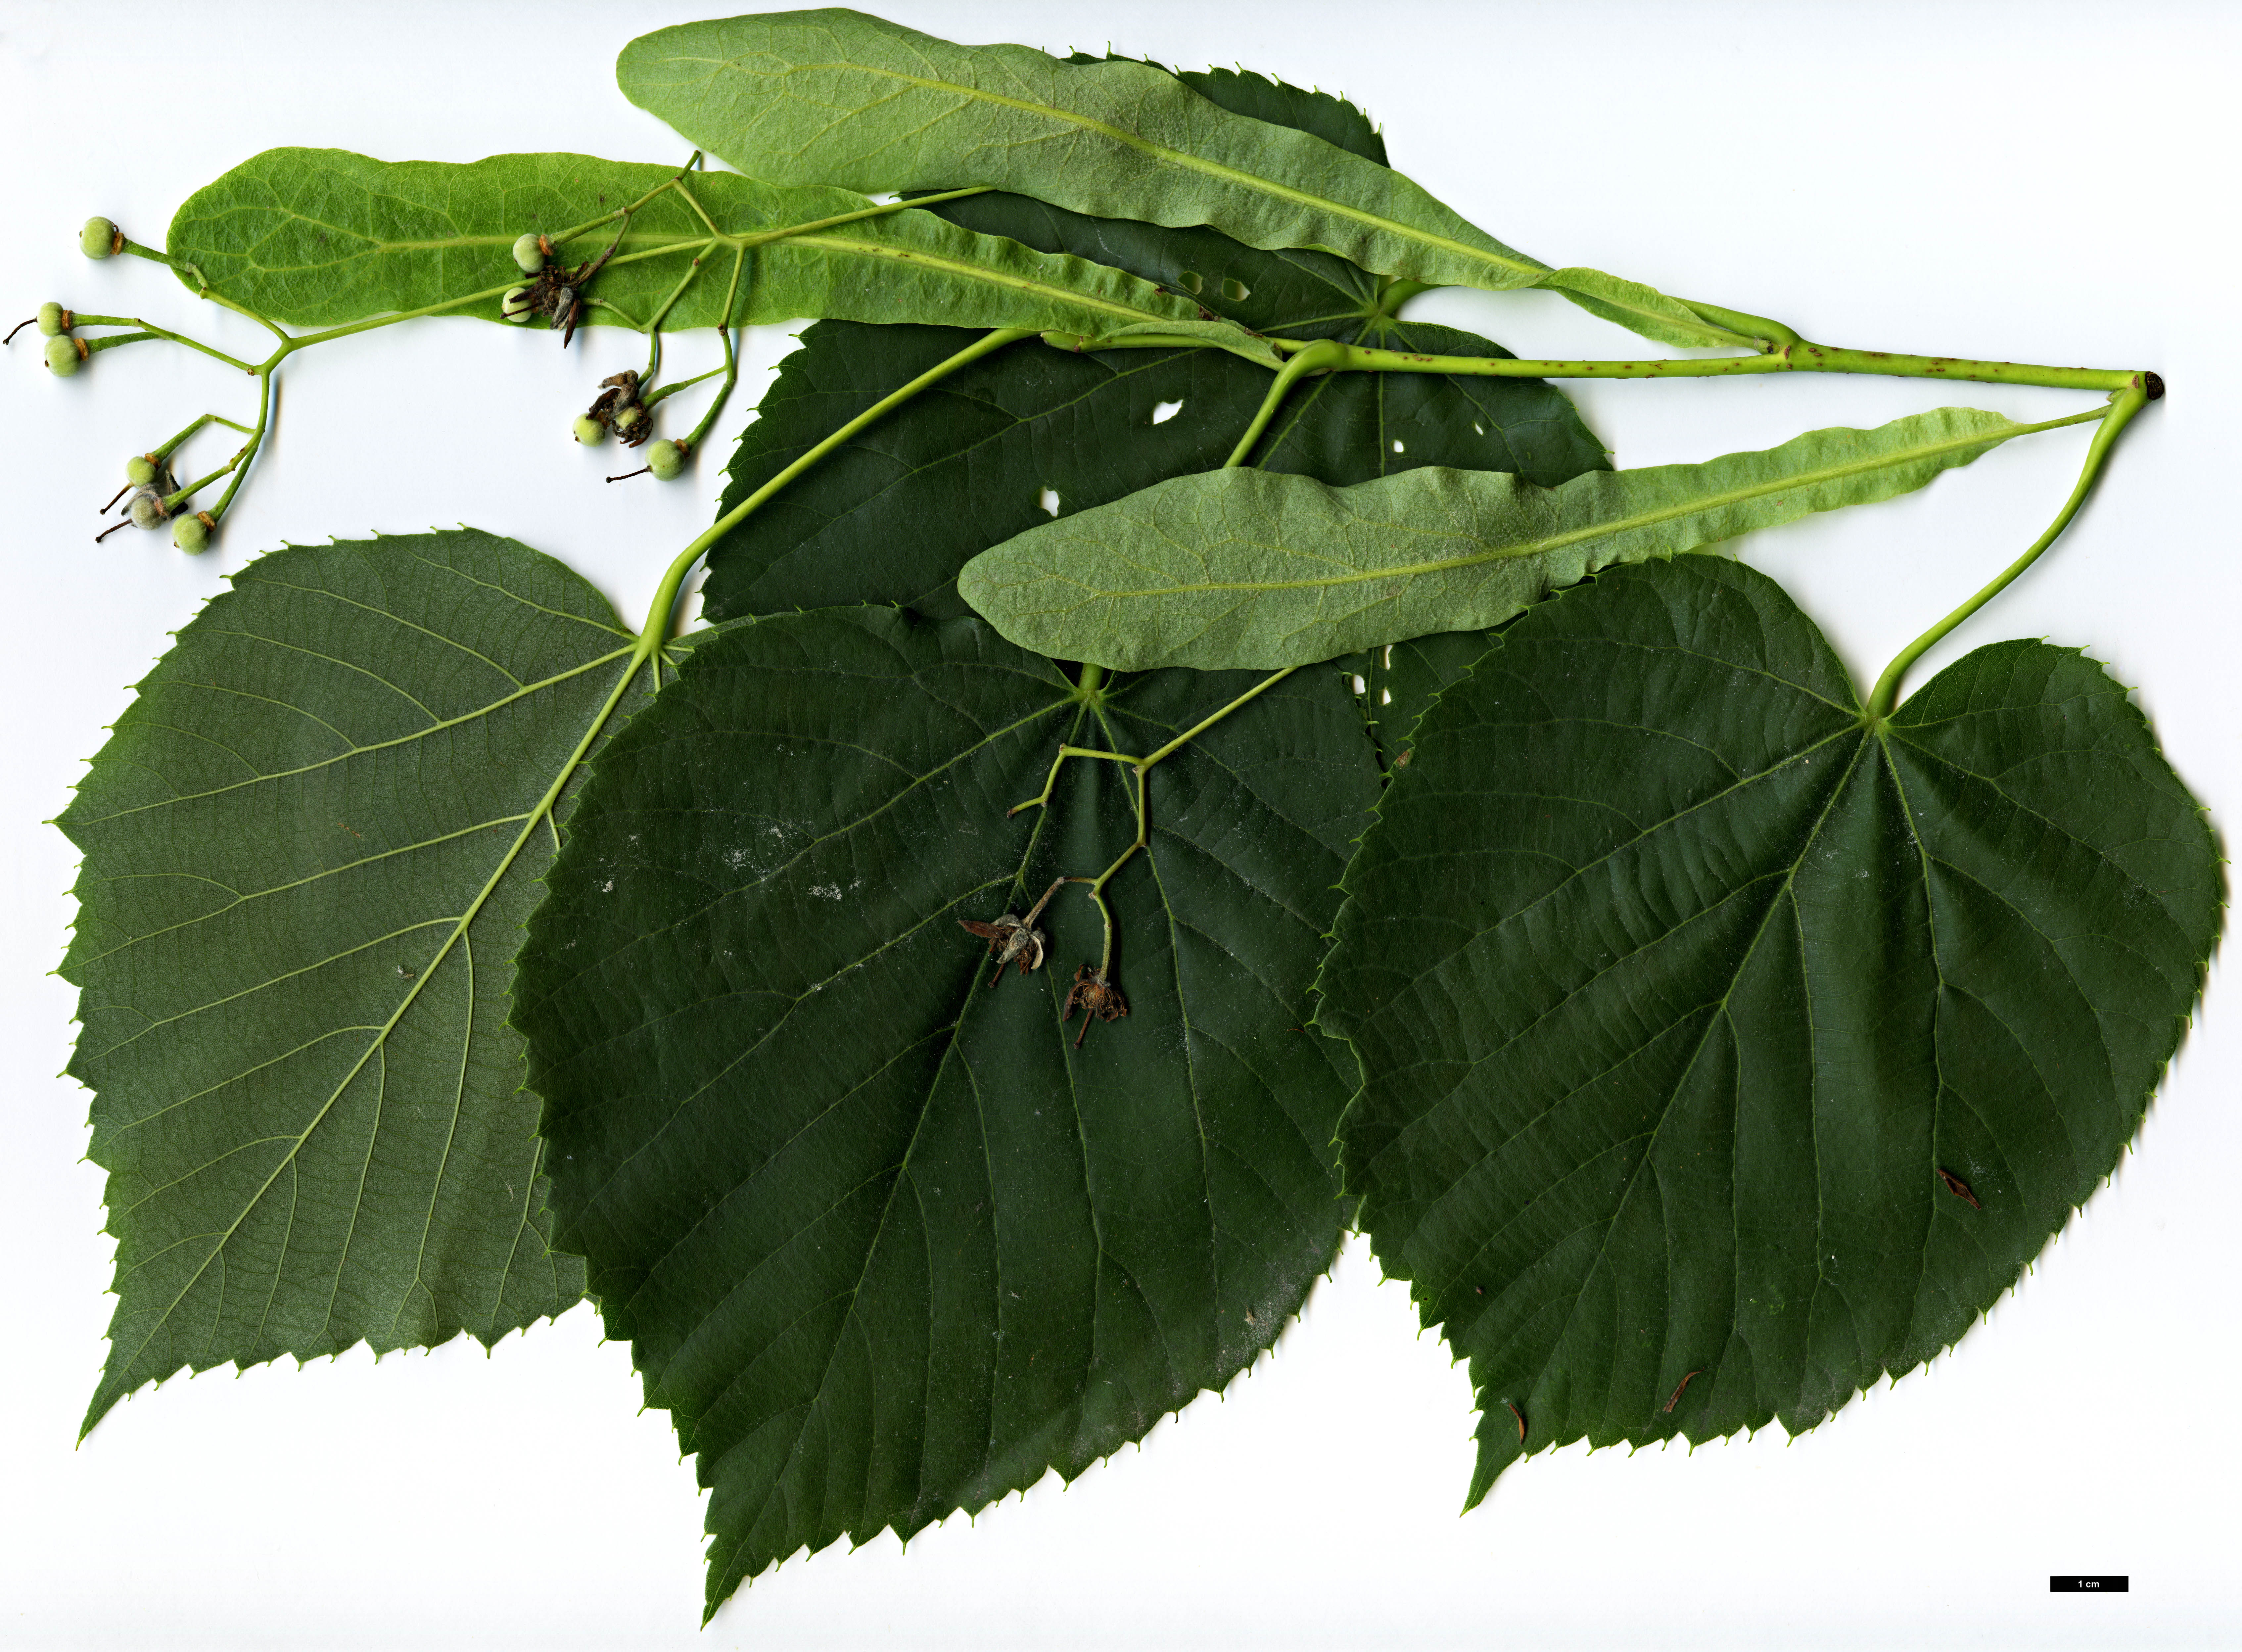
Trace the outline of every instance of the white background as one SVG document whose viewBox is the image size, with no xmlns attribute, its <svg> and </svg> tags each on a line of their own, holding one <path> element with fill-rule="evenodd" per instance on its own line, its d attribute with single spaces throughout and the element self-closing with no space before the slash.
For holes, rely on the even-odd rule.
<svg viewBox="0 0 2242 1652">
<path fill-rule="evenodd" d="M 225 574 L 276 544 L 467 522 L 522 538 L 583 569 L 636 621 L 658 570 L 708 520 L 722 458 L 762 387 L 751 374 L 695 475 L 607 487 L 567 425 L 634 343 L 599 329 L 565 358 L 549 336 L 436 320 L 326 347 L 290 364 L 282 431 L 211 555 L 187 560 L 154 533 L 90 541 L 124 461 L 209 406 L 247 419 L 247 382 L 186 353 L 139 346 L 53 381 L 28 329 L 0 362 L 5 570 L 17 617 L 5 650 L 4 973 L 0 1089 L 0 1642 L 28 1648 L 1111 1646 L 2209 1647 L 2238 1645 L 2236 1175 L 2242 1028 L 2219 971 L 2134 1154 L 1958 1353 L 1862 1399 L 1810 1436 L 1531 1459 L 1461 1520 L 1473 1420 L 1466 1379 L 1355 1244 L 1272 1360 L 1069 1488 L 1050 1481 L 969 1521 L 787 1563 L 699 1630 L 701 1499 L 668 1429 L 587 1307 L 499 1346 L 178 1378 L 122 1406 L 74 1451 L 110 1306 L 99 1172 L 82 1159 L 87 1096 L 64 1078 L 74 995 L 57 977 L 75 857 L 50 820 L 149 663 Z M 1814 339 L 1870 347 L 2162 371 L 2172 393 L 2136 423 L 2088 512 L 2034 572 L 1917 669 L 2009 635 L 2085 645 L 2138 690 L 2179 772 L 2230 833 L 2242 822 L 2234 492 L 2242 394 L 2235 297 L 2238 13 L 2221 5 L 1272 4 L 886 3 L 892 16 L 947 38 L 1121 50 L 1189 66 L 1238 63 L 1353 95 L 1383 123 L 1395 165 L 1514 246 L 1785 319 Z M 178 200 L 252 151 L 292 143 L 437 160 L 547 148 L 661 161 L 686 148 L 614 90 L 611 63 L 627 38 L 693 14 L 639 3 L 56 6 L 13 0 L 0 8 L 1 326 L 44 300 L 155 319 L 257 354 L 254 329 L 192 299 L 158 265 L 80 258 L 77 227 L 97 211 L 157 245 Z M 2084 429 L 2019 441 L 1906 500 L 1762 535 L 1744 554 L 1785 581 L 1867 682 L 1890 655 L 2010 559 L 2053 514 L 2086 442 Z M 1808 378 L 1587 386 L 1575 393 L 1624 466 L 1688 460 L 1956 400 L 2037 418 L 2088 406 L 2078 394 Z M 1409 313 L 1473 326 L 1527 355 L 1635 354 L 1637 344 L 1546 295 L 1435 294 Z M 2128 1595 L 2051 1598 L 2050 1573 L 2129 1573 Z M 771 328 L 749 346 L 763 368 L 789 346 Z"/>
</svg>

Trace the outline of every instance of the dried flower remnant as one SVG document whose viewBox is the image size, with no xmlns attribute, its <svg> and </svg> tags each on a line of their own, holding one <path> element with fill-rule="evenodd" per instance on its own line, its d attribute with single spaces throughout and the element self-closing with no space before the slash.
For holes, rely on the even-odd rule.
<svg viewBox="0 0 2242 1652">
<path fill-rule="evenodd" d="M 1024 918 L 1008 912 L 991 922 L 958 920 L 963 929 L 988 941 L 990 953 L 997 957 L 997 968 L 989 983 L 993 987 L 1001 977 L 1006 965 L 1017 959 L 1020 974 L 1026 975 L 1043 964 L 1048 937 L 1034 926 L 1035 921 L 1057 889 L 1067 880 L 1057 879 Z"/>
<path fill-rule="evenodd" d="M 625 370 L 601 380 L 602 390 L 584 417 L 614 433 L 625 445 L 634 447 L 643 443 L 651 433 L 654 422 L 640 398 L 641 377 L 635 371 Z M 580 429 L 579 440 L 584 439 Z"/>
<path fill-rule="evenodd" d="M 548 261 L 534 272 L 527 286 L 509 291 L 508 315 L 515 319 L 528 312 L 544 313 L 552 329 L 562 331 L 564 350 L 572 340 L 587 304 L 583 290 L 621 246 L 623 231 L 619 230 L 614 241 L 601 254 L 573 270 Z M 549 255 L 551 243 L 540 238 L 539 245 Z"/>
<path fill-rule="evenodd" d="M 1082 1025 L 1073 1044 L 1080 1049 L 1093 1016 L 1108 1023 L 1129 1014 L 1127 1003 L 1120 990 L 1107 980 L 1104 970 L 1094 970 L 1086 964 L 1079 967 L 1064 1007 L 1063 1019 L 1071 1020 L 1077 1006 L 1084 1011 Z"/>
</svg>

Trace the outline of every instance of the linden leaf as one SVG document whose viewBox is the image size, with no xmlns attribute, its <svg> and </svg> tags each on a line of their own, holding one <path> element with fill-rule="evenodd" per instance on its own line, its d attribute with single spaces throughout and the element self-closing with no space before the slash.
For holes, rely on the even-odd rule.
<svg viewBox="0 0 2242 1652">
<path fill-rule="evenodd" d="M 602 755 L 523 950 L 514 1018 L 528 1038 L 561 1244 L 581 1252 L 610 1336 L 629 1339 L 649 1405 L 667 1409 L 710 1489 L 708 1607 L 798 1549 L 921 1528 L 1032 1484 L 1053 1467 L 1070 1479 L 1266 1349 L 1334 1255 L 1344 1224 L 1329 1142 L 1353 1082 L 1344 1049 L 1305 1030 L 1306 993 L 1377 777 L 1355 712 L 1329 675 L 1283 682 L 1149 771 L 1150 842 L 1106 887 L 1126 1017 L 1069 1028 L 1070 989 L 1102 953 L 1098 908 L 1065 887 L 1032 920 L 1049 944 L 1011 949 L 1023 919 L 1058 876 L 1098 873 L 1135 837 L 1130 770 L 1076 759 L 1046 809 L 1005 814 L 1042 787 L 1061 740 L 1148 753 L 1251 686 L 1251 679 L 1175 672 L 1106 682 L 1093 706 L 1051 665 L 1006 645 L 981 622 L 863 608 L 766 619 L 720 632 Z M 990 947 L 1015 961 L 992 984 Z"/>
<path fill-rule="evenodd" d="M 2220 863 L 2206 822 L 2118 683 L 2081 654 L 2030 641 L 1997 643 L 1964 656 L 1875 725 L 1821 634 L 1771 580 L 1738 564 L 1699 555 L 1612 571 L 1524 614 L 1427 713 L 1344 881 L 1347 897 L 1319 983 L 1319 1024 L 1353 1042 L 1367 1082 L 1343 1123 L 1345 1172 L 1379 1258 L 1468 1366 L 1482 1414 L 1473 1501 L 1519 1456 L 1563 1444 L 1711 1439 L 1778 1419 L 1793 1434 L 1816 1425 L 1876 1378 L 1912 1369 L 1964 1335 L 2118 1163 L 2180 1037 L 2221 925 Z"/>
<path fill-rule="evenodd" d="M 863 601 L 905 602 L 932 616 L 963 614 L 953 579 L 972 555 L 1057 514 L 1072 515 L 1171 477 L 1221 466 L 1266 396 L 1271 374 L 1231 353 L 1208 350 L 1060 351 L 1024 344 L 971 365 L 854 438 L 728 534 L 711 553 L 707 611 L 715 618 Z M 1424 374 L 1347 373 L 1315 379 L 1297 388 L 1252 456 L 1256 467 L 1342 486 L 1428 466 L 1509 471 L 1545 487 L 1607 466 L 1603 450 L 1562 392 L 1541 380 Z M 1090 218 L 1018 195 L 996 193 L 943 203 L 931 210 L 963 226 L 1051 255 L 1088 259 L 1197 299 L 1218 319 L 1260 333 L 1329 338 L 1430 354 L 1507 356 L 1486 339 L 1387 315 L 1380 280 L 1328 252 L 1247 248 L 1215 230 Z M 962 331 L 826 323 L 808 330 L 742 435 L 723 500 L 728 510 L 836 427 L 971 341 Z M 1360 112 L 1343 100 L 1248 75 L 1212 71 L 1178 77 L 1211 99 L 1270 119 L 1304 124 L 1381 164 L 1384 148 Z"/>
<path fill-rule="evenodd" d="M 548 1252 L 533 1099 L 522 1094 L 521 1042 L 504 1022 L 510 966 L 584 755 L 617 712 L 644 696 L 632 638 L 600 594 L 560 563 L 512 541 L 467 530 L 284 549 L 252 562 L 186 627 L 140 688 L 58 823 L 84 853 L 75 933 L 62 973 L 81 989 L 79 1042 L 69 1071 L 93 1089 L 91 1158 L 104 1167 L 117 1268 L 111 1353 L 84 1426 L 135 1388 L 182 1368 L 439 1343 L 466 1329 L 485 1341 L 569 1306 L 581 1293 L 581 1264 Z"/>
</svg>

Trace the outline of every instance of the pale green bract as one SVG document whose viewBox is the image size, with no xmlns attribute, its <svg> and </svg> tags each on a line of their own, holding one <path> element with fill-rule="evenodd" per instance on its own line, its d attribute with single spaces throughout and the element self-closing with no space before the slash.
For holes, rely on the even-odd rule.
<svg viewBox="0 0 2242 1652">
<path fill-rule="evenodd" d="M 626 96 L 748 174 L 782 183 L 831 183 L 869 191 L 997 186 L 1084 213 L 1177 226 L 1206 224 L 1254 248 L 1321 247 L 1373 272 L 1424 282 L 1499 291 L 1547 285 L 1598 314 L 1654 339 L 1682 346 L 1744 346 L 1753 341 L 1702 319 L 1686 306 L 1648 287 L 1588 269 L 1555 270 L 1493 238 L 1404 176 L 1313 136 L 1227 111 L 1154 66 L 1121 59 L 1074 65 L 1021 45 L 961 46 L 853 10 L 836 9 L 757 15 L 682 25 L 634 39 L 618 59 L 618 80 Z"/>
<path fill-rule="evenodd" d="M 635 201 L 677 174 L 677 168 L 560 153 L 503 155 L 467 164 L 383 161 L 344 151 L 285 148 L 262 152 L 194 194 L 174 217 L 167 245 L 183 280 L 285 323 L 320 327 L 422 308 L 520 280 L 511 247 L 524 232 L 558 234 Z M 750 247 L 729 319 L 735 326 L 809 317 L 1123 334 L 1144 329 L 1198 336 L 1273 366 L 1275 355 L 1232 323 L 1205 320 L 1198 304 L 1108 266 L 970 232 L 921 211 L 899 211 Z M 670 190 L 634 212 L 614 257 L 591 284 L 585 324 L 644 321 L 669 297 L 712 232 L 685 198 Z M 872 210 L 875 203 L 842 188 L 772 185 L 734 174 L 694 172 L 684 180 L 695 200 L 726 236 L 754 234 Z M 723 316 L 734 252 L 720 241 L 662 322 L 667 330 L 715 326 Z M 581 265 L 609 246 L 615 227 L 603 223 L 569 241 L 559 258 Z M 499 291 L 455 312 L 497 320 Z"/>
<path fill-rule="evenodd" d="M 1583 474 L 1552 490 L 1535 487 L 1507 473 L 1426 467 L 1344 488 L 1241 467 L 1178 477 L 1113 503 L 1036 527 L 974 558 L 959 577 L 959 594 L 1010 641 L 1040 653 L 1117 668 L 1282 668 L 1433 633 L 1486 628 L 1601 567 L 1691 549 L 1818 512 L 1888 499 L 1918 487 L 2031 427 L 1987 412 L 1949 407 L 1864 431 L 1841 427 L 1808 433 L 1772 449 L 1726 455 L 1706 463 Z"/>
</svg>

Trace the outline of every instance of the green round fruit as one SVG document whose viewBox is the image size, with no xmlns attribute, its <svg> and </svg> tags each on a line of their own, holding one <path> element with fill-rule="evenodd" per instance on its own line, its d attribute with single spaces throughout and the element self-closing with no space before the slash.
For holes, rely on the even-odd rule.
<svg viewBox="0 0 2242 1652">
<path fill-rule="evenodd" d="M 128 485 L 144 487 L 152 484 L 158 480 L 158 466 L 147 455 L 137 455 L 129 459 L 124 467 Z"/>
<path fill-rule="evenodd" d="M 574 438 L 579 443 L 588 446 L 596 445 L 603 441 L 607 434 L 606 427 L 598 420 L 587 414 L 577 418 L 574 425 Z"/>
<path fill-rule="evenodd" d="M 129 507 L 130 519 L 136 526 L 144 529 L 153 529 L 170 518 L 162 496 L 152 488 L 145 488 L 134 494 Z"/>
<path fill-rule="evenodd" d="M 529 232 L 518 237 L 512 249 L 514 258 L 522 272 L 534 274 L 544 267 L 546 261 L 539 234 Z"/>
<path fill-rule="evenodd" d="M 48 301 L 40 306 L 37 318 L 38 329 L 44 336 L 52 337 L 67 332 L 74 321 L 71 313 L 56 301 Z"/>
<path fill-rule="evenodd" d="M 65 334 L 50 338 L 45 348 L 44 356 L 46 366 L 57 376 L 67 377 L 77 373 L 88 353 L 83 343 Z"/>
<path fill-rule="evenodd" d="M 173 529 L 173 542 L 178 548 L 189 554 L 199 554 L 208 547 L 210 533 L 209 527 L 198 514 L 182 516 L 176 521 Z"/>
<path fill-rule="evenodd" d="M 500 312 L 502 320 L 515 324 L 526 323 L 536 311 L 530 302 L 531 287 L 526 285 L 517 285 L 507 290 L 500 299 Z"/>
<path fill-rule="evenodd" d="M 627 406 L 615 415 L 613 426 L 619 434 L 626 434 L 636 429 L 648 416 L 643 406 Z"/>
<path fill-rule="evenodd" d="M 674 480 L 683 470 L 686 457 L 675 442 L 665 439 L 653 441 L 646 450 L 646 459 L 648 468 L 658 480 Z"/>
<path fill-rule="evenodd" d="M 87 219 L 82 232 L 81 243 L 82 250 L 87 257 L 98 259 L 109 258 L 114 250 L 117 232 L 114 223 L 104 217 L 97 216 Z"/>
</svg>

